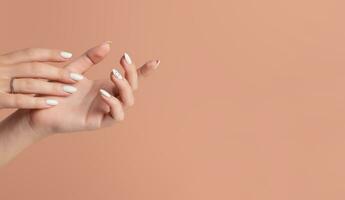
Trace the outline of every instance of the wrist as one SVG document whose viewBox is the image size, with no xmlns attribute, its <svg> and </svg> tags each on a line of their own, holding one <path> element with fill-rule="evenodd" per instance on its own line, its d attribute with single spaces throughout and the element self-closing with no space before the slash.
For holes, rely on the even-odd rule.
<svg viewBox="0 0 345 200">
<path fill-rule="evenodd" d="M 0 123 L 0 166 L 8 162 L 12 159 L 19 153 L 31 145 L 39 140 L 44 138 L 49 135 L 44 132 L 37 132 L 31 127 L 29 119 L 29 115 L 28 110 L 18 110 L 12 114 L 2 121 Z"/>
<path fill-rule="evenodd" d="M 50 135 L 47 131 L 38 129 L 32 126 L 29 110 L 17 110 L 17 111 L 13 113 L 5 119 L 0 123 L 0 128 L 1 132 L 4 132 L 1 134 L 6 134 L 6 133 L 14 135 L 25 135 L 25 137 L 33 141 L 33 142 L 44 138 Z"/>
</svg>

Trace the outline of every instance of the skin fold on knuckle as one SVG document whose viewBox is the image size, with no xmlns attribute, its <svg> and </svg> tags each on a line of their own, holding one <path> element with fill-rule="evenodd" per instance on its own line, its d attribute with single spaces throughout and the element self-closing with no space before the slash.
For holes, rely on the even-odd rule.
<svg viewBox="0 0 345 200">
<path fill-rule="evenodd" d="M 124 114 L 125 116 L 124 109 L 124 108 L 120 100 L 119 100 L 115 98 L 113 98 L 111 104 L 112 104 L 111 108 L 112 106 L 112 118 L 116 121 L 123 121 L 124 119 Z"/>
<path fill-rule="evenodd" d="M 36 58 L 40 55 L 39 54 L 40 49 L 38 48 L 27 48 L 29 49 L 25 49 L 24 52 L 31 58 Z"/>
<path fill-rule="evenodd" d="M 24 95 L 17 95 L 14 99 L 12 103 L 13 107 L 23 108 L 28 106 L 29 105 L 33 103 L 31 99 L 27 99 L 22 96 Z"/>
<path fill-rule="evenodd" d="M 123 112 L 119 112 L 115 114 L 114 119 L 116 121 L 120 122 L 124 121 L 124 112 L 122 111 Z"/>
<path fill-rule="evenodd" d="M 134 97 L 133 93 L 132 89 L 133 90 L 129 83 L 127 83 L 127 84 L 123 86 L 123 95 L 125 96 L 124 98 L 126 99 L 125 103 L 126 107 L 130 107 L 134 105 Z"/>
<path fill-rule="evenodd" d="M 70 82 L 70 72 L 68 70 L 62 69 L 58 69 L 58 78 L 59 80 L 68 81 Z"/>
<path fill-rule="evenodd" d="M 133 106 L 134 104 L 134 99 L 131 97 L 124 97 L 123 99 L 123 103 L 122 103 L 124 108 L 128 108 Z"/>
<path fill-rule="evenodd" d="M 134 91 L 138 90 L 138 82 L 136 81 L 132 83 L 131 86 L 132 90 Z"/>
<path fill-rule="evenodd" d="M 40 86 L 36 81 L 28 79 L 29 80 L 20 80 L 16 81 L 16 86 L 17 86 L 19 91 L 26 92 L 24 91 L 29 92 L 34 92 L 38 91 L 38 89 Z"/>
<path fill-rule="evenodd" d="M 70 93 L 65 92 L 63 89 L 64 85 L 62 84 L 55 83 L 51 83 L 49 89 L 50 87 L 50 93 L 54 94 L 63 95 L 69 95 Z"/>
<path fill-rule="evenodd" d="M 36 75 L 41 75 L 46 73 L 46 68 L 44 66 L 43 67 L 41 63 L 37 62 L 31 62 L 30 64 L 29 62 L 27 69 L 29 74 Z"/>
</svg>

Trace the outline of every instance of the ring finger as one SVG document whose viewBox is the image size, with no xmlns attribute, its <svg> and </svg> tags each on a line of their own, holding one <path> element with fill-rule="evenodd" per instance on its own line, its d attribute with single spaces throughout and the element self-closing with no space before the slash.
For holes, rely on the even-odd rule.
<svg viewBox="0 0 345 200">
<path fill-rule="evenodd" d="M 126 108 L 132 106 L 134 103 L 134 98 L 132 89 L 130 85 L 127 81 L 127 80 L 123 78 L 123 77 L 119 71 L 113 68 L 111 78 L 112 81 L 115 85 L 114 91 L 116 91 L 115 94 L 119 93 L 118 94 L 122 103 L 125 109 Z"/>
</svg>

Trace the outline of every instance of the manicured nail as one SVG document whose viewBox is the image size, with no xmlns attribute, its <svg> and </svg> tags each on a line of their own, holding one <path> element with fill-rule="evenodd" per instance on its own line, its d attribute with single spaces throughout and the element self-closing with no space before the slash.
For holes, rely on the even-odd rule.
<svg viewBox="0 0 345 200">
<path fill-rule="evenodd" d="M 77 90 L 78 89 L 74 87 L 69 85 L 65 85 L 64 87 L 63 85 L 63 90 L 66 92 L 71 94 L 76 92 Z"/>
<path fill-rule="evenodd" d="M 159 60 L 157 60 L 156 63 L 155 67 L 156 69 L 159 65 L 161 61 Z"/>
<path fill-rule="evenodd" d="M 60 51 L 60 56 L 66 59 L 67 59 L 71 58 L 73 54 L 69 52 L 63 51 L 61 53 Z"/>
<path fill-rule="evenodd" d="M 106 41 L 102 43 L 101 46 L 108 46 L 110 48 L 111 43 L 112 45 L 112 41 Z"/>
<path fill-rule="evenodd" d="M 46 99 L 46 104 L 49 105 L 53 106 L 58 105 L 59 102 L 56 100 L 52 99 L 48 99 L 47 101 Z"/>
<path fill-rule="evenodd" d="M 132 64 L 132 61 L 130 57 L 127 53 L 124 53 L 124 57 L 126 62 L 128 63 L 126 64 Z"/>
<path fill-rule="evenodd" d="M 107 97 L 111 97 L 111 96 L 106 90 L 102 89 L 100 89 L 100 91 L 101 95 Z"/>
<path fill-rule="evenodd" d="M 120 79 L 124 79 L 123 78 L 121 74 L 118 70 L 114 69 L 112 71 L 113 74 L 116 78 L 122 80 Z"/>
<path fill-rule="evenodd" d="M 84 76 L 80 74 L 76 73 L 70 73 L 70 78 L 76 81 L 78 81 L 84 79 Z"/>
</svg>

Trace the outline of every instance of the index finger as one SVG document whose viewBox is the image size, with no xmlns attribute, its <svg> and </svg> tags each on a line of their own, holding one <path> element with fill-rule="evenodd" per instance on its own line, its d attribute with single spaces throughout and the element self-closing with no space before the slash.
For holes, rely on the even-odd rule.
<svg viewBox="0 0 345 200">
<path fill-rule="evenodd" d="M 35 48 L 27 48 L 29 49 L 24 49 L 8 53 L 0 56 L 0 63 L 5 64 L 14 64 L 26 62 L 61 62 L 66 61 L 72 57 L 72 53 L 65 51 L 55 49 Z"/>
<path fill-rule="evenodd" d="M 110 43 L 112 43 L 108 41 L 103 43 L 102 44 L 92 48 L 87 51 L 81 56 L 67 65 L 66 66 L 65 68 L 70 71 L 80 73 L 84 73 L 92 66 L 98 63 L 105 58 L 105 56 L 109 53 L 110 49 Z"/>
</svg>

